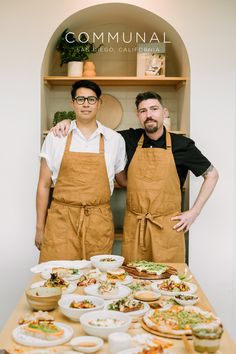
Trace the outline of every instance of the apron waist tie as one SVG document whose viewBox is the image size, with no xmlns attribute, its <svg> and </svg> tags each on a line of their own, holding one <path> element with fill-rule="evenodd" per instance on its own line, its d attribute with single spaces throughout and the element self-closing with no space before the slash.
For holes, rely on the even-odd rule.
<svg viewBox="0 0 236 354">
<path fill-rule="evenodd" d="M 79 237 L 80 232 L 82 237 L 81 239 L 82 247 L 82 253 L 83 259 L 86 259 L 85 239 L 86 231 L 86 230 L 88 226 L 88 217 L 91 213 L 97 209 L 109 206 L 111 205 L 108 203 L 96 205 L 88 205 L 84 204 L 80 205 L 74 205 L 63 202 L 53 199 L 53 203 L 64 205 L 69 207 L 73 207 L 77 208 L 81 210 L 79 218 L 78 217 L 76 228 L 74 227 L 71 216 L 70 209 L 69 212 L 69 217 L 72 227 L 73 225 L 74 230 Z"/>
<path fill-rule="evenodd" d="M 161 229 L 163 229 L 163 225 L 154 219 L 160 216 L 161 215 L 154 215 L 149 213 L 143 214 L 132 211 L 132 213 L 134 213 L 136 215 L 138 222 L 136 230 L 136 235 L 138 232 L 139 236 L 139 242 L 141 247 L 145 247 L 145 239 L 144 235 L 145 227 L 148 221 L 157 226 Z"/>
</svg>

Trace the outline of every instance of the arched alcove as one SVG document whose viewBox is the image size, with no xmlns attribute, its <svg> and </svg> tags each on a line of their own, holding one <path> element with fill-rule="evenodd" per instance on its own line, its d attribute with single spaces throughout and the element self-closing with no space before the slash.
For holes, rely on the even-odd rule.
<svg viewBox="0 0 236 354">
<path fill-rule="evenodd" d="M 181 38 L 177 32 L 171 25 L 158 15 L 139 7 L 132 5 L 117 3 L 110 4 L 102 4 L 86 8 L 75 13 L 63 21 L 54 32 L 48 44 L 45 54 L 42 67 L 42 76 L 52 75 L 65 76 L 67 71 L 67 65 L 60 67 L 60 61 L 59 54 L 56 50 L 56 44 L 60 35 L 65 28 L 68 28 L 78 36 L 81 32 L 87 32 L 93 41 L 93 33 L 99 36 L 102 32 L 104 36 L 102 51 L 91 56 L 96 65 L 97 76 L 136 76 L 136 63 L 137 53 L 133 50 L 137 44 L 138 38 L 136 41 L 135 34 L 137 33 L 149 42 L 154 32 L 160 41 L 166 40 L 172 42 L 166 44 L 166 76 L 173 77 L 189 76 L 190 70 L 188 57 L 185 46 Z M 147 89 L 154 89 L 160 93 L 169 109 L 172 122 L 172 130 L 180 130 L 189 131 L 189 81 L 185 86 L 176 90 L 176 87 L 170 86 L 147 85 L 147 87 L 133 86 L 132 87 L 127 86 L 116 88 L 106 86 L 102 91 L 113 93 L 121 102 L 124 110 L 123 121 L 121 125 L 118 129 L 123 129 L 132 126 L 137 126 L 133 102 L 132 100 L 135 96 L 137 92 Z M 50 87 L 42 86 L 42 129 L 44 130 L 49 128 L 52 121 L 52 117 L 56 110 L 65 110 L 70 109 L 68 102 L 70 98 L 68 87 Z M 112 34 L 119 33 L 119 42 L 113 41 L 108 42 L 107 36 L 108 32 Z M 123 42 L 122 34 L 127 42 L 131 32 L 133 39 L 128 45 Z M 95 43 L 98 44 L 102 41 L 95 38 Z M 122 98 L 122 92 L 125 93 L 125 99 Z M 109 50 L 112 48 L 114 50 L 106 52 L 105 50 Z"/>
<path fill-rule="evenodd" d="M 137 93 L 142 91 L 151 90 L 157 91 L 162 97 L 165 104 L 169 109 L 171 121 L 171 130 L 189 132 L 189 102 L 190 98 L 189 87 L 190 66 L 187 52 L 183 41 L 172 25 L 156 14 L 134 5 L 117 3 L 111 3 L 92 6 L 79 11 L 64 20 L 55 30 L 48 44 L 45 54 L 42 67 L 42 77 L 49 76 L 67 76 L 67 65 L 61 67 L 59 54 L 56 50 L 56 44 L 62 32 L 67 28 L 77 36 L 82 32 L 86 32 L 89 36 L 89 41 L 99 45 L 103 41 L 103 50 L 91 56 L 96 66 L 97 76 L 94 80 L 99 77 L 136 77 L 137 52 L 133 50 L 141 40 L 137 40 L 137 33 L 149 43 L 154 33 L 160 42 L 167 41 L 166 46 L 166 77 L 188 77 L 185 83 L 180 85 L 172 84 L 164 84 L 152 81 L 139 84 L 129 81 L 122 84 L 98 82 L 102 89 L 103 93 L 109 93 L 119 100 L 123 109 L 122 121 L 116 130 L 138 127 L 134 103 Z M 69 104 L 70 98 L 70 85 L 66 82 L 64 85 L 48 84 L 42 85 L 42 131 L 51 128 L 54 112 L 59 111 L 67 111 L 71 109 Z M 125 196 L 122 191 L 115 191 L 113 195 L 115 216 L 115 224 L 118 229 L 122 228 L 123 220 L 123 210 Z M 118 33 L 118 41 L 108 41 L 108 33 L 114 34 Z M 184 193 L 184 207 L 188 207 L 188 193 Z M 132 32 L 132 39 L 129 44 L 124 42 L 131 39 L 130 34 Z"/>
</svg>

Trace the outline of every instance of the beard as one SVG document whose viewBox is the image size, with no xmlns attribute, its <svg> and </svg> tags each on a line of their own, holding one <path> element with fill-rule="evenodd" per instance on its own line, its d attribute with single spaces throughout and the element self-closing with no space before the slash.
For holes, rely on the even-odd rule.
<svg viewBox="0 0 236 354">
<path fill-rule="evenodd" d="M 157 132 L 159 128 L 158 124 L 159 123 L 151 119 L 146 119 L 146 121 L 144 123 L 144 128 L 147 133 L 153 133 Z M 151 125 L 147 123 L 152 122 L 153 124 Z"/>
</svg>

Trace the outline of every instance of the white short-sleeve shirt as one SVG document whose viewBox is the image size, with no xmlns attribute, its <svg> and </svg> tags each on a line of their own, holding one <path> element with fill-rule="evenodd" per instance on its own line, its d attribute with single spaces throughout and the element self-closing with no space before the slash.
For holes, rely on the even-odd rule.
<svg viewBox="0 0 236 354">
<path fill-rule="evenodd" d="M 84 137 L 80 130 L 78 129 L 75 121 L 72 121 L 69 132 L 73 130 L 70 151 L 77 152 L 99 153 L 100 134 L 103 134 L 104 138 L 105 160 L 111 193 L 112 194 L 114 187 L 114 178 L 116 174 L 124 170 L 127 160 L 126 156 L 125 141 L 121 135 L 113 130 L 104 126 L 99 122 L 97 120 L 97 129 L 88 139 Z M 48 166 L 52 174 L 51 178 L 54 185 L 56 183 L 65 147 L 67 137 L 55 137 L 51 131 L 46 137 L 41 150 L 40 157 L 45 158 Z"/>
</svg>

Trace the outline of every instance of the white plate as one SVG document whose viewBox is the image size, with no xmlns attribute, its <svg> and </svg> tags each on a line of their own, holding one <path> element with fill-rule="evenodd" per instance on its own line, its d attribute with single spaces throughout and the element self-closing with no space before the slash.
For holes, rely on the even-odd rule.
<svg viewBox="0 0 236 354">
<path fill-rule="evenodd" d="M 131 348 L 121 351 L 115 354 L 137 354 L 138 352 L 142 352 L 142 347 L 134 347 L 132 348 Z M 173 352 L 168 350 L 164 350 L 163 353 L 164 354 L 173 354 Z"/>
<path fill-rule="evenodd" d="M 16 327 L 13 331 L 12 335 L 14 340 L 18 343 L 26 346 L 45 347 L 50 347 L 63 344 L 70 340 L 72 337 L 74 332 L 72 327 L 69 326 L 63 323 L 57 322 L 54 323 L 60 328 L 64 329 L 64 333 L 62 337 L 54 340 L 47 340 L 34 337 L 23 333 L 22 330 L 23 326 L 24 327 L 28 325 L 23 325 Z"/>
<path fill-rule="evenodd" d="M 169 296 L 183 295 L 187 295 L 195 293 L 197 290 L 197 286 L 195 284 L 187 282 L 183 282 L 188 285 L 190 289 L 188 290 L 190 291 L 169 291 L 161 290 L 159 287 L 159 285 L 164 281 L 156 281 L 151 284 L 151 287 L 153 291 L 157 291 L 161 293 L 162 295 Z"/>
<path fill-rule="evenodd" d="M 80 269 L 85 268 L 91 268 L 91 262 L 86 260 L 66 261 L 68 260 L 56 260 L 58 261 L 53 261 L 45 262 L 38 264 L 30 268 L 30 271 L 34 273 L 40 273 L 45 271 L 49 271 L 52 267 L 74 268 Z"/>
<path fill-rule="evenodd" d="M 127 275 L 123 281 L 117 281 L 116 283 L 122 284 L 126 285 L 132 283 L 133 279 L 133 277 L 129 275 Z M 102 281 L 106 281 L 107 279 L 106 274 L 102 274 L 100 277 L 100 278 Z"/>
<path fill-rule="evenodd" d="M 72 281 L 67 288 L 63 289 L 62 290 L 62 294 L 68 294 L 72 293 L 76 290 L 77 286 L 76 283 L 72 283 Z M 40 282 L 36 282 L 32 284 L 31 284 L 30 288 L 34 288 L 43 286 L 45 282 L 46 281 L 38 281 Z"/>
<path fill-rule="evenodd" d="M 136 311 L 124 312 L 122 313 L 124 313 L 132 317 L 133 316 L 141 316 L 145 314 L 149 309 L 150 311 L 150 306 L 146 303 L 143 302 L 144 308 Z M 121 311 L 112 310 L 108 309 L 109 304 L 113 303 L 115 301 L 107 301 L 105 305 L 104 310 L 114 311 L 118 312 L 122 312 Z M 134 300 L 137 301 L 138 303 L 138 300 Z"/>
<path fill-rule="evenodd" d="M 131 290 L 127 287 L 124 285 L 118 285 L 118 290 L 116 294 L 106 295 L 101 295 L 98 291 L 98 284 L 92 284 L 94 285 L 90 285 L 84 288 L 84 292 L 89 295 L 99 296 L 105 300 L 120 299 L 120 298 L 128 296 L 131 292 Z"/>
<path fill-rule="evenodd" d="M 93 336 L 77 336 L 79 337 L 74 337 L 69 343 L 72 347 L 75 350 L 80 352 L 89 353 L 93 353 L 99 350 L 104 344 L 104 342 L 101 338 Z M 82 342 L 91 342 L 95 344 L 93 347 L 80 347 L 80 345 L 78 345 Z"/>
<path fill-rule="evenodd" d="M 55 351 L 50 350 L 46 349 L 36 349 L 34 350 L 30 350 L 26 352 L 23 353 L 25 354 L 55 354 Z"/>
<path fill-rule="evenodd" d="M 73 275 L 71 275 L 67 277 L 62 277 L 67 281 L 73 281 L 77 280 L 81 277 L 83 273 L 81 272 L 78 273 Z M 51 277 L 52 267 L 51 270 L 47 271 L 45 271 L 40 274 L 42 278 L 47 280 L 48 279 Z"/>
</svg>

